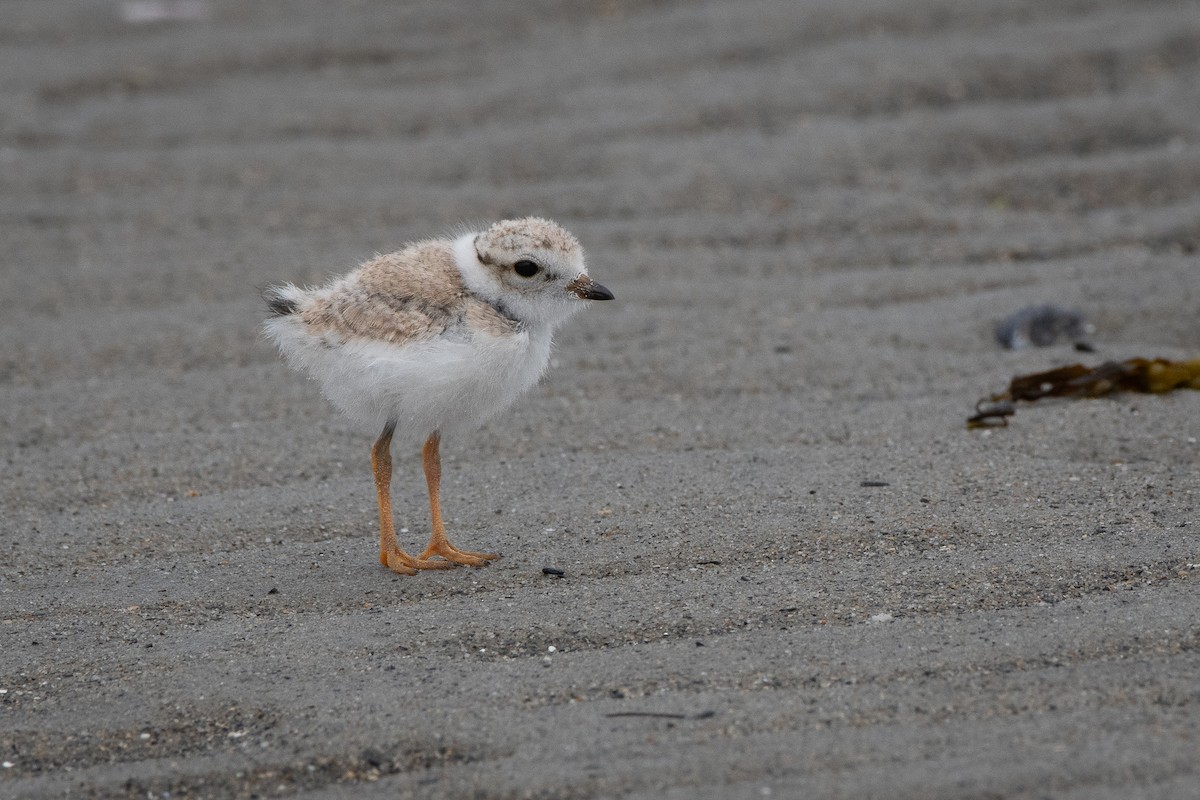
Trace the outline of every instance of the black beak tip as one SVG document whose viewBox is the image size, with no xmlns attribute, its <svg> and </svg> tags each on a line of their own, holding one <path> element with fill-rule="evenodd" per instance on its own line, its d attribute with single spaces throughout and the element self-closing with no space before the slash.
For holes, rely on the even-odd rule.
<svg viewBox="0 0 1200 800">
<path fill-rule="evenodd" d="M 610 300 L 614 299 L 614 294 L 607 288 L 599 284 L 593 284 L 588 290 L 586 296 L 588 300 Z"/>
</svg>

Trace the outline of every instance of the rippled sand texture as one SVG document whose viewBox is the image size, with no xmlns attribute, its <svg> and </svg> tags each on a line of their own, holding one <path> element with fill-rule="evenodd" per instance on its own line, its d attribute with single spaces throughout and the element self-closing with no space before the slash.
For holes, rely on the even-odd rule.
<svg viewBox="0 0 1200 800">
<path fill-rule="evenodd" d="M 1200 782 L 1200 519 L 1200 392 L 1028 405 L 1002 431 L 966 431 L 973 404 L 1017 373 L 1109 358 L 1200 355 L 1200 3 L 1144 0 L 979 0 L 427 3 L 199 2 L 178 21 L 142 21 L 166 3 L 8 1 L 0 14 L 0 553 L 0 794 L 6 797 L 731 798 L 1194 797 Z M 491 568 L 400 578 L 378 566 L 369 433 L 345 423 L 259 339 L 259 287 L 275 281 L 315 282 L 410 240 L 517 213 L 553 216 L 585 243 L 591 273 L 618 296 L 564 330 L 548 380 L 470 441 L 445 441 L 443 495 L 451 537 L 505 556 Z M 1002 351 L 992 326 L 1023 306 L 1048 303 L 1079 310 L 1095 328 L 1091 355 L 1069 347 Z M 402 542 L 419 549 L 429 531 L 418 453 L 396 453 L 396 504 Z"/>
</svg>

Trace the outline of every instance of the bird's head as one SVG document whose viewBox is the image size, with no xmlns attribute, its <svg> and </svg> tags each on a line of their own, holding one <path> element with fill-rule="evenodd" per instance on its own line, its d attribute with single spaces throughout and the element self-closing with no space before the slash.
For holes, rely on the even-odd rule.
<svg viewBox="0 0 1200 800">
<path fill-rule="evenodd" d="M 522 322 L 556 326 L 581 306 L 580 300 L 608 300 L 614 297 L 608 289 L 592 280 L 586 273 L 582 248 L 574 236 L 555 223 L 544 219 L 531 217 L 498 222 L 472 238 L 473 255 L 487 279 L 490 291 L 479 292 L 501 304 Z M 478 291 L 484 287 L 471 287 Z"/>
</svg>

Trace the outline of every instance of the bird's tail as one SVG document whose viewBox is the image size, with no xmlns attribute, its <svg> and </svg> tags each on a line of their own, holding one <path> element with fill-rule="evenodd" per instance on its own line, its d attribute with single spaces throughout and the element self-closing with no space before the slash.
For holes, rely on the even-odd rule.
<svg viewBox="0 0 1200 800">
<path fill-rule="evenodd" d="M 291 284 L 279 284 L 277 285 L 269 285 L 261 291 L 262 296 L 272 314 L 276 316 L 286 316 L 294 313 L 300 308 L 300 301 L 304 294 L 302 290 Z"/>
</svg>

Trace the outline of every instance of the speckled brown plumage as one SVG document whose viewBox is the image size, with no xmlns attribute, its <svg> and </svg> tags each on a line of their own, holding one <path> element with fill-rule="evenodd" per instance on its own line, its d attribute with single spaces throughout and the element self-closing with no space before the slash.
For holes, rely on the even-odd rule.
<svg viewBox="0 0 1200 800">
<path fill-rule="evenodd" d="M 316 294 L 299 312 L 299 318 L 314 334 L 335 334 L 344 339 L 360 337 L 398 344 L 422 340 L 443 334 L 451 324 L 465 316 L 469 304 L 465 288 L 450 249 L 445 242 L 431 241 L 415 245 L 402 251 L 379 256 L 361 266 L 355 274 L 355 280 L 339 282 L 329 291 Z"/>
</svg>

